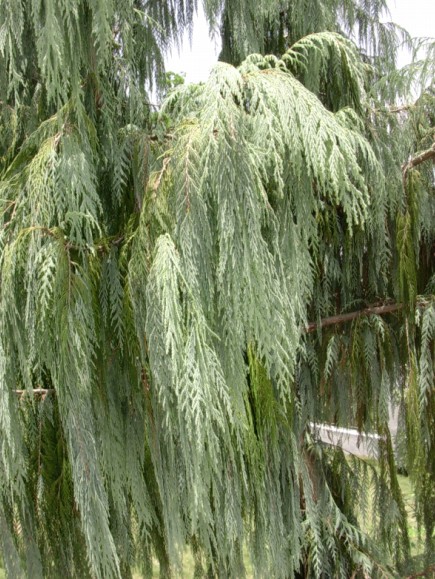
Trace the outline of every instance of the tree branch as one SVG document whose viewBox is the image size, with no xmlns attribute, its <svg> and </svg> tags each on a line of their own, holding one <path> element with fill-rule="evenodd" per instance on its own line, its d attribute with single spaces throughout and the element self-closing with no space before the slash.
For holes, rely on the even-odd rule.
<svg viewBox="0 0 435 579">
<path fill-rule="evenodd" d="M 163 161 L 162 165 L 162 169 L 157 173 L 157 177 L 152 187 L 154 197 L 155 197 L 164 175 L 170 162 L 170 157 L 166 157 Z"/>
<path fill-rule="evenodd" d="M 404 104 L 402 105 L 394 106 L 389 108 L 388 111 L 390 113 L 397 113 L 406 112 L 410 110 L 414 105 L 408 104 Z"/>
<path fill-rule="evenodd" d="M 382 315 L 398 311 L 403 309 L 403 304 L 399 303 L 394 304 L 380 305 L 371 305 L 364 309 L 337 315 L 321 319 L 319 322 L 311 322 L 307 325 L 306 333 L 311 333 L 320 328 L 343 323 L 351 321 L 359 317 L 367 315 Z"/>
<path fill-rule="evenodd" d="M 408 172 L 415 167 L 419 165 L 427 160 L 431 159 L 435 159 L 435 143 L 433 143 L 431 147 L 419 154 L 412 158 L 406 163 L 402 164 L 402 171 L 404 182 Z"/>
<path fill-rule="evenodd" d="M 423 577 L 427 576 L 428 573 L 435 572 L 435 565 L 432 565 L 420 572 L 407 576 L 407 578 L 405 579 L 413 579 L 419 577 Z"/>
<path fill-rule="evenodd" d="M 25 389 L 19 389 L 12 391 L 21 398 L 27 394 L 42 396 L 44 398 L 47 394 L 56 391 L 53 389 L 35 388 L 31 390 Z"/>
<path fill-rule="evenodd" d="M 351 312 L 339 314 L 322 319 L 318 322 L 309 322 L 305 330 L 305 333 L 311 333 L 321 328 L 333 325 L 336 325 L 352 321 L 362 316 L 373 315 L 384 315 L 400 311 L 404 308 L 404 304 L 400 303 L 390 303 L 392 304 L 376 305 L 371 305 L 363 309 Z M 56 391 L 53 389 L 36 388 L 33 390 L 13 390 L 17 395 L 21 396 L 28 394 L 40 395 L 44 396 L 48 393 Z M 428 302 L 422 299 L 418 305 L 423 306 Z"/>
</svg>

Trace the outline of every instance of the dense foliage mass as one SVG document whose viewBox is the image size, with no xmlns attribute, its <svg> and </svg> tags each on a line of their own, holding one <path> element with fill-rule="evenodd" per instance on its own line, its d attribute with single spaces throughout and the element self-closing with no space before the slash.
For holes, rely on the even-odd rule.
<svg viewBox="0 0 435 579">
<path fill-rule="evenodd" d="M 162 576 L 179 576 L 182 553 L 189 545 L 196 560 L 196 576 L 243 577 L 245 548 L 259 577 L 389 577 L 409 556 L 406 514 L 397 481 L 387 410 L 392 399 L 400 404 L 407 433 L 403 461 L 416 482 L 417 512 L 429 553 L 434 549 L 435 503 L 435 206 L 433 160 L 435 156 L 434 46 L 427 42 L 425 57 L 404 71 L 394 70 L 395 50 L 407 34 L 381 21 L 382 0 L 203 1 L 211 27 L 222 17 L 222 58 L 206 83 L 172 90 L 156 114 L 146 92 L 163 84 L 162 54 L 193 23 L 194 0 L 0 0 L 0 547 L 9 577 L 130 577 L 135 566 L 150 575 L 153 556 L 158 558 Z M 379 433 L 379 469 L 317 440 L 315 424 L 326 420 Z"/>
</svg>

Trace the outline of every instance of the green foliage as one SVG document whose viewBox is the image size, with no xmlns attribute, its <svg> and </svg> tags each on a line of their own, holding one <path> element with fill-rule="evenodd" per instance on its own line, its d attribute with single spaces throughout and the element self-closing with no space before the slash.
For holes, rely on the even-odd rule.
<svg viewBox="0 0 435 579">
<path fill-rule="evenodd" d="M 390 576 L 409 556 L 406 514 L 397 480 L 388 423 L 389 403 L 401 399 L 407 428 L 406 463 L 416 483 L 417 519 L 425 532 L 427 553 L 433 548 L 435 469 L 434 310 L 434 185 L 430 151 L 434 134 L 434 91 L 427 87 L 405 114 L 393 112 L 391 99 L 418 77 L 428 86 L 430 49 L 424 66 L 398 74 L 394 67 L 394 28 L 379 24 L 383 2 L 295 2 L 292 12 L 279 2 L 204 2 L 211 26 L 223 8 L 224 55 L 241 66 L 219 63 L 205 83 L 191 87 L 163 75 L 162 52 L 191 25 L 196 3 L 171 1 L 5 0 L 0 5 L 0 547 L 9 577 L 129 577 L 135 565 L 151 577 L 153 556 L 158 557 L 162 576 L 177 576 L 186 544 L 193 549 L 197 576 L 244 577 L 243 549 L 247 548 L 257 577 Z M 328 420 L 379 433 L 379 471 L 319 441 L 315 424 Z M 393 312 L 355 316 L 321 328 L 323 318 L 400 300 Z M 156 83 L 168 95 L 156 119 L 146 91 Z M 416 154 L 430 150 L 424 162 L 412 163 Z M 359 49 L 348 39 L 357 29 Z"/>
</svg>

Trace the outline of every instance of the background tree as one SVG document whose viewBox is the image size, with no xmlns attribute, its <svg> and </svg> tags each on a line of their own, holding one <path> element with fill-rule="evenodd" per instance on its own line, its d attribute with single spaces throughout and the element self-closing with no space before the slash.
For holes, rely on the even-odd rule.
<svg viewBox="0 0 435 579">
<path fill-rule="evenodd" d="M 394 71 L 394 28 L 378 23 L 383 3 L 204 2 L 212 26 L 223 8 L 224 59 L 241 65 L 219 64 L 204 85 L 182 87 L 170 93 L 156 122 L 146 91 L 163 77 L 162 51 L 192 24 L 195 3 L 173 1 L 3 0 L 0 5 L 1 138 L 0 142 L 1 266 L 0 319 L 0 543 L 9 576 L 129 577 L 134 564 L 150 575 L 152 554 L 158 556 L 162 576 L 177 572 L 184 547 L 190 545 L 196 557 L 196 576 L 244 576 L 242 549 L 246 544 L 257 574 L 277 577 L 387 575 L 409 556 L 406 516 L 396 479 L 393 450 L 387 422 L 389 400 L 398 398 L 406 411 L 410 471 L 416 476 L 419 520 L 425 526 L 428 554 L 434 542 L 434 284 L 433 81 L 428 75 L 432 54 L 405 74 Z M 380 433 L 380 470 L 318 442 L 312 423 L 330 419 Z M 408 96 L 406 80 L 418 77 L 423 90 L 416 103 L 399 110 L 392 103 Z M 361 51 L 346 38 L 357 30 Z"/>
</svg>

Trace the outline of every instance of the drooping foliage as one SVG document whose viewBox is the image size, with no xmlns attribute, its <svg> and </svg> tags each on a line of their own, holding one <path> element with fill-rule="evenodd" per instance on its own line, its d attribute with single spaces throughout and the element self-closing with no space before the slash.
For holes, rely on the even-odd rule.
<svg viewBox="0 0 435 579">
<path fill-rule="evenodd" d="M 206 83 L 172 90 L 156 116 L 146 91 L 162 82 L 162 52 L 192 24 L 194 1 L 3 0 L 0 4 L 0 213 L 0 547 L 9 577 L 130 577 L 134 567 L 151 577 L 153 556 L 159 560 L 161 576 L 179 576 L 184 549 L 193 549 L 197 576 L 243 577 L 246 549 L 257 576 L 284 577 L 389 576 L 409 555 L 405 507 L 397 484 L 394 451 L 388 425 L 389 404 L 400 402 L 407 428 L 407 467 L 417 482 L 417 513 L 431 554 L 435 521 L 434 254 L 434 95 L 428 60 L 401 74 L 393 69 L 395 30 L 378 22 L 384 4 L 361 2 L 205 2 L 205 11 L 212 26 L 222 13 L 225 60 L 241 64 L 218 63 Z M 379 470 L 318 440 L 316 424 L 326 420 L 379 434 Z M 419 76 L 422 89 L 415 103 L 397 108 L 394 98 L 407 98 L 407 80 Z"/>
</svg>

